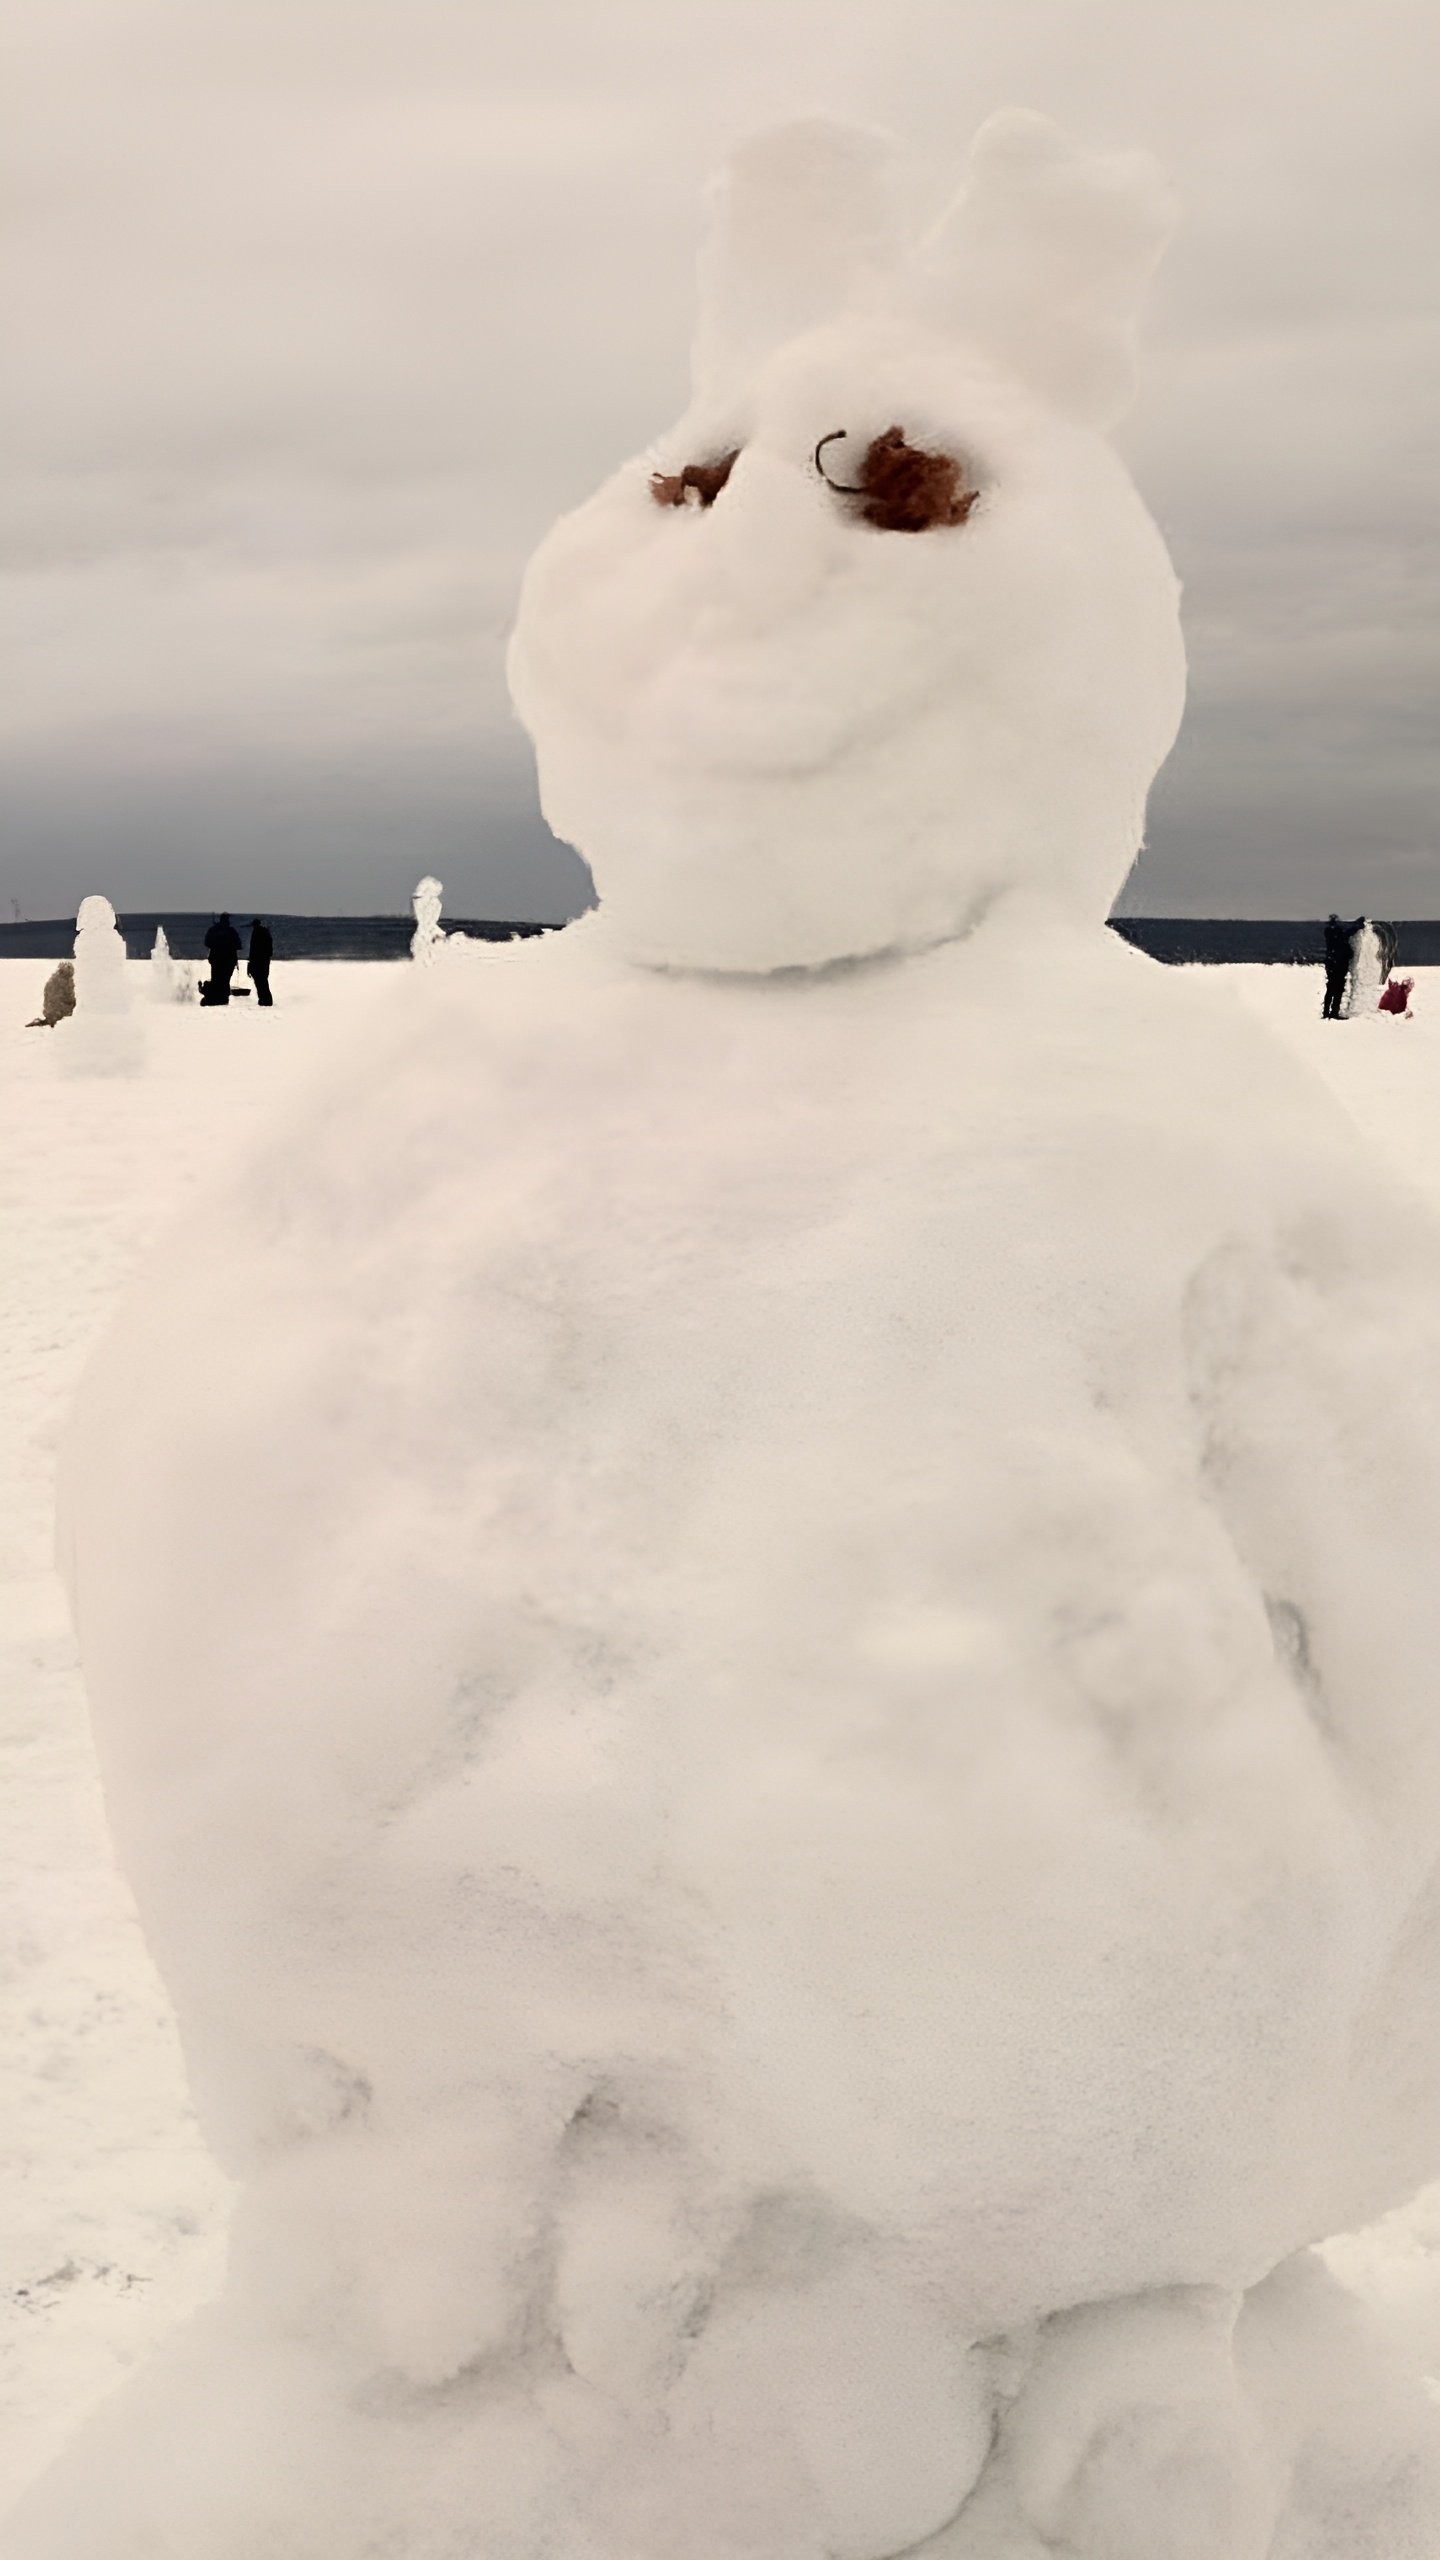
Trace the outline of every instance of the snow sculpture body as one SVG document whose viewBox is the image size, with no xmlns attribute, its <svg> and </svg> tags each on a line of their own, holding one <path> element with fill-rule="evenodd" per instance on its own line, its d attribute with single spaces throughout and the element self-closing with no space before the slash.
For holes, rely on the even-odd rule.
<svg viewBox="0 0 1440 2560">
<path fill-rule="evenodd" d="M 693 411 L 544 543 L 526 580 L 511 664 L 552 820 L 591 856 L 603 903 L 580 927 L 396 986 L 391 1028 L 160 1262 L 88 1381 L 68 1454 L 63 1531 L 116 1832 L 179 2013 L 204 2121 L 242 2185 L 228 2298 L 85 2438 L 23 2516 L 16 2560 L 456 2560 L 886 2560 L 1433 2560 L 1440 2480 L 1430 2408 L 1306 2247 L 1408 2195 L 1440 2158 L 1440 1733 L 1425 1667 L 1440 1500 L 1440 1244 L 1322 1097 L 1219 992 L 1153 966 L 1104 931 L 1183 692 L 1174 575 L 1101 426 L 1123 401 L 1132 317 L 1168 218 L 1147 163 L 1085 158 L 1031 119 L 984 130 L 957 211 L 920 253 L 898 243 L 880 146 L 829 126 L 761 139 L 735 164 L 709 257 Z M 239 1588 L 252 1640 L 216 1656 L 206 1634 Z"/>
<path fill-rule="evenodd" d="M 131 1006 L 125 942 L 117 927 L 113 907 L 105 897 L 92 894 L 80 903 L 75 942 L 75 1005 L 65 1053 L 66 1063 L 80 1072 L 97 1074 L 126 1073 L 141 1062 L 141 1034 Z"/>
<path fill-rule="evenodd" d="M 440 881 L 427 874 L 417 883 L 412 901 L 416 922 L 411 945 L 412 960 L 428 965 L 434 961 L 446 939 L 440 923 L 443 906 L 443 887 Z"/>
</svg>

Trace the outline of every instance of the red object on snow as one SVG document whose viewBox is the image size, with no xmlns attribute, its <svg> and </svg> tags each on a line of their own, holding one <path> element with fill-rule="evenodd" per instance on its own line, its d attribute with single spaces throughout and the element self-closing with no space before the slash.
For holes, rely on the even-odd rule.
<svg viewBox="0 0 1440 2560">
<path fill-rule="evenodd" d="M 1413 978 L 1407 978 L 1401 981 L 1387 980 L 1379 999 L 1379 1010 L 1404 1015 L 1409 1009 L 1409 1000 L 1414 984 Z"/>
</svg>

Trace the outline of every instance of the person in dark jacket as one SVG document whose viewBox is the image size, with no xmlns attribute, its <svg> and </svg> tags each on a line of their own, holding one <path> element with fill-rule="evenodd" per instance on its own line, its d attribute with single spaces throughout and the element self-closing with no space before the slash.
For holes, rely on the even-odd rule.
<svg viewBox="0 0 1440 2560">
<path fill-rule="evenodd" d="M 202 1004 L 229 1004 L 230 983 L 239 960 L 241 947 L 240 938 L 226 912 L 205 933 L 204 941 L 210 960 L 210 978 L 201 989 Z"/>
<path fill-rule="evenodd" d="M 273 937 L 264 920 L 257 917 L 253 921 L 248 945 L 247 968 L 260 1006 L 270 1006 L 273 1001 L 269 984 L 269 973 L 273 952 Z"/>
<path fill-rule="evenodd" d="M 1322 1019 L 1341 1019 L 1347 986 L 1354 965 L 1355 941 L 1364 919 L 1359 917 L 1352 924 L 1344 924 L 1332 910 L 1324 929 L 1324 941 L 1326 985 Z"/>
</svg>

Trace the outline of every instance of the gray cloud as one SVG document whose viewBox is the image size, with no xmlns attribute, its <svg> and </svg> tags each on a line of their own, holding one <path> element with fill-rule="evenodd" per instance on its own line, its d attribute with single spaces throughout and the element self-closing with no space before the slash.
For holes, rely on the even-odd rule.
<svg viewBox="0 0 1440 2560">
<path fill-rule="evenodd" d="M 1177 175 L 1187 223 L 1157 290 L 1148 380 L 1129 449 L 1186 580 L 1193 702 L 1126 904 L 1174 911 L 1437 910 L 1435 690 L 1440 521 L 1433 489 L 1440 397 L 1430 271 L 1439 183 L 1430 13 L 1397 0 L 1008 0 L 1003 10 L 962 0 L 628 0 L 286 0 L 11 0 L 1 69 L 14 106 L 1 282 L 8 357 L 0 563 L 1 896 L 61 912 L 92 886 L 128 902 L 397 908 L 419 869 L 440 869 L 454 910 L 562 914 L 584 899 L 583 868 L 546 838 L 503 686 L 503 641 L 523 557 L 547 521 L 665 423 L 682 398 L 702 176 L 738 130 L 820 104 L 893 124 L 914 142 L 919 197 L 943 196 L 973 123 L 997 103 L 1034 103 L 1095 141 L 1147 141 Z"/>
</svg>

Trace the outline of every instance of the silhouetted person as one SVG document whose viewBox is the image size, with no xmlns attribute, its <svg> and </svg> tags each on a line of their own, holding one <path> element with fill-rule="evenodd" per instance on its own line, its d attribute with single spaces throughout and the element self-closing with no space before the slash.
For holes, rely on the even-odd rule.
<svg viewBox="0 0 1440 2560">
<path fill-rule="evenodd" d="M 210 958 L 210 976 L 200 995 L 203 1004 L 229 1004 L 230 983 L 239 960 L 241 947 L 240 938 L 227 913 L 223 913 L 204 935 L 205 946 Z"/>
<path fill-rule="evenodd" d="M 1378 940 L 1382 983 L 1388 980 L 1396 960 L 1398 948 L 1398 935 L 1394 924 L 1377 922 L 1374 927 Z"/>
<path fill-rule="evenodd" d="M 253 920 L 247 955 L 247 970 L 255 990 L 259 1006 L 270 1006 L 273 1001 L 269 984 L 269 973 L 273 952 L 273 938 L 268 926 L 258 917 Z"/>
<path fill-rule="evenodd" d="M 1342 1017 L 1345 993 L 1354 963 L 1355 941 L 1364 919 L 1358 917 L 1352 924 L 1344 924 L 1332 910 L 1324 929 L 1324 941 L 1326 984 L 1322 1018 L 1337 1019 Z"/>
</svg>

